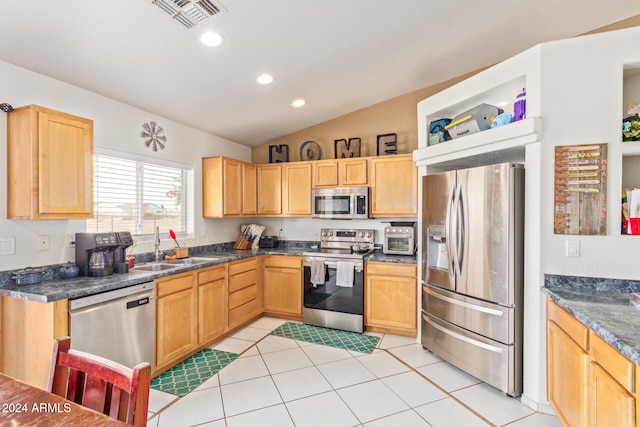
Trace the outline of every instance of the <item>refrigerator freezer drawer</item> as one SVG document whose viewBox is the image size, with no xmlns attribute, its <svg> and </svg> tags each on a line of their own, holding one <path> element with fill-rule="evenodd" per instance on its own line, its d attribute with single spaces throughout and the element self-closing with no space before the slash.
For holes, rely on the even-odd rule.
<svg viewBox="0 0 640 427">
<path fill-rule="evenodd" d="M 522 362 L 514 345 L 507 346 L 468 331 L 431 316 L 422 312 L 422 324 L 421 343 L 427 349 L 448 362 L 462 370 L 514 397 L 520 396 L 522 389 Z"/>
<path fill-rule="evenodd" d="M 422 308 L 425 312 L 451 323 L 507 345 L 515 343 L 515 308 L 509 308 L 473 298 L 468 297 L 423 283 L 422 290 L 423 295 L 422 302 Z"/>
</svg>

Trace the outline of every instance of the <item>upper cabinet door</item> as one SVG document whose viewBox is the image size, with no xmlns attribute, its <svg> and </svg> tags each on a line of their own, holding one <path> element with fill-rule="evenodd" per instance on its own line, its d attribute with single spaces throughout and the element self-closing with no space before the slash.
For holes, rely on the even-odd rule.
<svg viewBox="0 0 640 427">
<path fill-rule="evenodd" d="M 371 191 L 370 210 L 370 216 L 374 218 L 387 217 L 416 217 L 418 212 L 417 203 L 417 168 L 410 155 L 399 155 L 395 156 L 383 156 L 370 159 L 370 187 Z"/>
<path fill-rule="evenodd" d="M 247 163 L 242 163 L 242 175 L 243 179 L 242 183 L 242 196 L 243 200 L 242 211 L 243 215 L 256 215 L 257 213 L 256 169 L 255 165 Z"/>
<path fill-rule="evenodd" d="M 311 194 L 312 168 L 310 162 L 293 162 L 295 163 L 283 164 L 283 171 L 282 187 L 283 195 L 283 205 L 282 214 L 289 216 L 311 216 Z"/>
<path fill-rule="evenodd" d="M 313 181 L 313 187 L 334 187 L 338 185 L 338 165 L 337 161 L 317 161 L 313 162 L 314 166 Z"/>
<path fill-rule="evenodd" d="M 282 211 L 281 206 L 282 197 L 281 182 L 282 169 L 280 164 L 266 164 L 257 166 L 257 184 L 258 206 L 258 215 L 280 215 Z"/>
<path fill-rule="evenodd" d="M 242 214 L 242 162 L 231 159 L 224 158 L 223 161 L 223 216 L 238 216 Z"/>
<path fill-rule="evenodd" d="M 15 110 L 8 115 L 8 205 L 7 214 L 9 218 L 36 219 L 76 219 L 91 218 L 93 214 L 93 121 L 37 106 L 32 105 Z"/>
<path fill-rule="evenodd" d="M 368 181 L 367 174 L 367 159 L 344 159 L 338 161 L 339 171 L 339 184 L 343 186 L 362 186 L 367 185 Z"/>
</svg>

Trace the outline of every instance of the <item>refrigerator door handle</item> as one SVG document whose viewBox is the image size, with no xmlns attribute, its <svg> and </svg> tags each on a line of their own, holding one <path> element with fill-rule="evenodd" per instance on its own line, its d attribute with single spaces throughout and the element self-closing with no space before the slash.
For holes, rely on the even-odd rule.
<svg viewBox="0 0 640 427">
<path fill-rule="evenodd" d="M 430 321 L 426 315 L 422 315 L 424 321 L 429 323 L 430 326 L 436 329 L 444 334 L 451 336 L 454 338 L 467 343 L 484 349 L 496 353 L 503 353 L 503 350 L 499 347 L 493 346 L 470 338 L 459 334 L 450 330 L 446 329 L 435 323 Z"/>
<path fill-rule="evenodd" d="M 458 227 L 457 253 L 457 261 L 458 275 L 462 275 L 462 270 L 465 260 L 465 259 L 467 228 L 467 206 L 465 198 L 466 187 L 460 184 L 458 189 L 458 193 L 456 211 L 458 219 L 457 227 Z"/>
<path fill-rule="evenodd" d="M 454 185 L 451 190 L 450 199 L 447 205 L 447 209 L 445 227 L 445 235 L 446 247 L 448 254 L 448 262 L 449 276 L 453 277 L 456 273 L 455 238 L 451 238 L 456 235 L 455 230 L 457 225 L 453 215 L 456 195 L 456 185 Z"/>
<path fill-rule="evenodd" d="M 463 220 L 460 214 L 460 208 L 461 188 L 459 184 L 456 184 L 450 208 L 450 213 L 453 219 L 450 231 L 453 235 L 451 247 L 452 251 L 451 251 L 455 273 L 458 278 L 461 274 L 461 267 L 460 250 L 462 245 L 461 238 L 461 224 Z"/>
<path fill-rule="evenodd" d="M 423 291 L 428 294 L 436 298 L 447 302 L 451 304 L 456 305 L 476 311 L 485 313 L 490 315 L 497 316 L 502 316 L 505 312 L 498 310 L 480 306 L 466 302 L 457 300 L 438 293 L 434 292 L 428 288 L 426 282 L 425 284 L 423 280 Z"/>
</svg>

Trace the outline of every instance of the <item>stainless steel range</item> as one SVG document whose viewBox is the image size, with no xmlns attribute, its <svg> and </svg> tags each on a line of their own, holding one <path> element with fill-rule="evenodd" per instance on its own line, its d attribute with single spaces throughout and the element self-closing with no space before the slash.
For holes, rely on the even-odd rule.
<svg viewBox="0 0 640 427">
<path fill-rule="evenodd" d="M 320 249 L 303 253 L 304 277 L 304 296 L 303 319 L 305 324 L 356 332 L 364 332 L 364 258 L 374 250 L 374 229 L 321 229 Z"/>
</svg>

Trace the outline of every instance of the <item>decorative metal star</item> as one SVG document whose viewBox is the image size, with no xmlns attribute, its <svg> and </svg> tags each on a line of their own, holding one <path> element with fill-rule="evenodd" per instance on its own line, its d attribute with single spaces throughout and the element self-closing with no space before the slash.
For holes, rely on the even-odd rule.
<svg viewBox="0 0 640 427">
<path fill-rule="evenodd" d="M 164 135 L 164 129 L 154 121 L 150 121 L 143 124 L 143 130 L 140 135 L 145 139 L 145 145 L 148 147 L 153 149 L 153 151 L 158 151 L 158 148 L 164 149 L 167 139 Z"/>
</svg>

